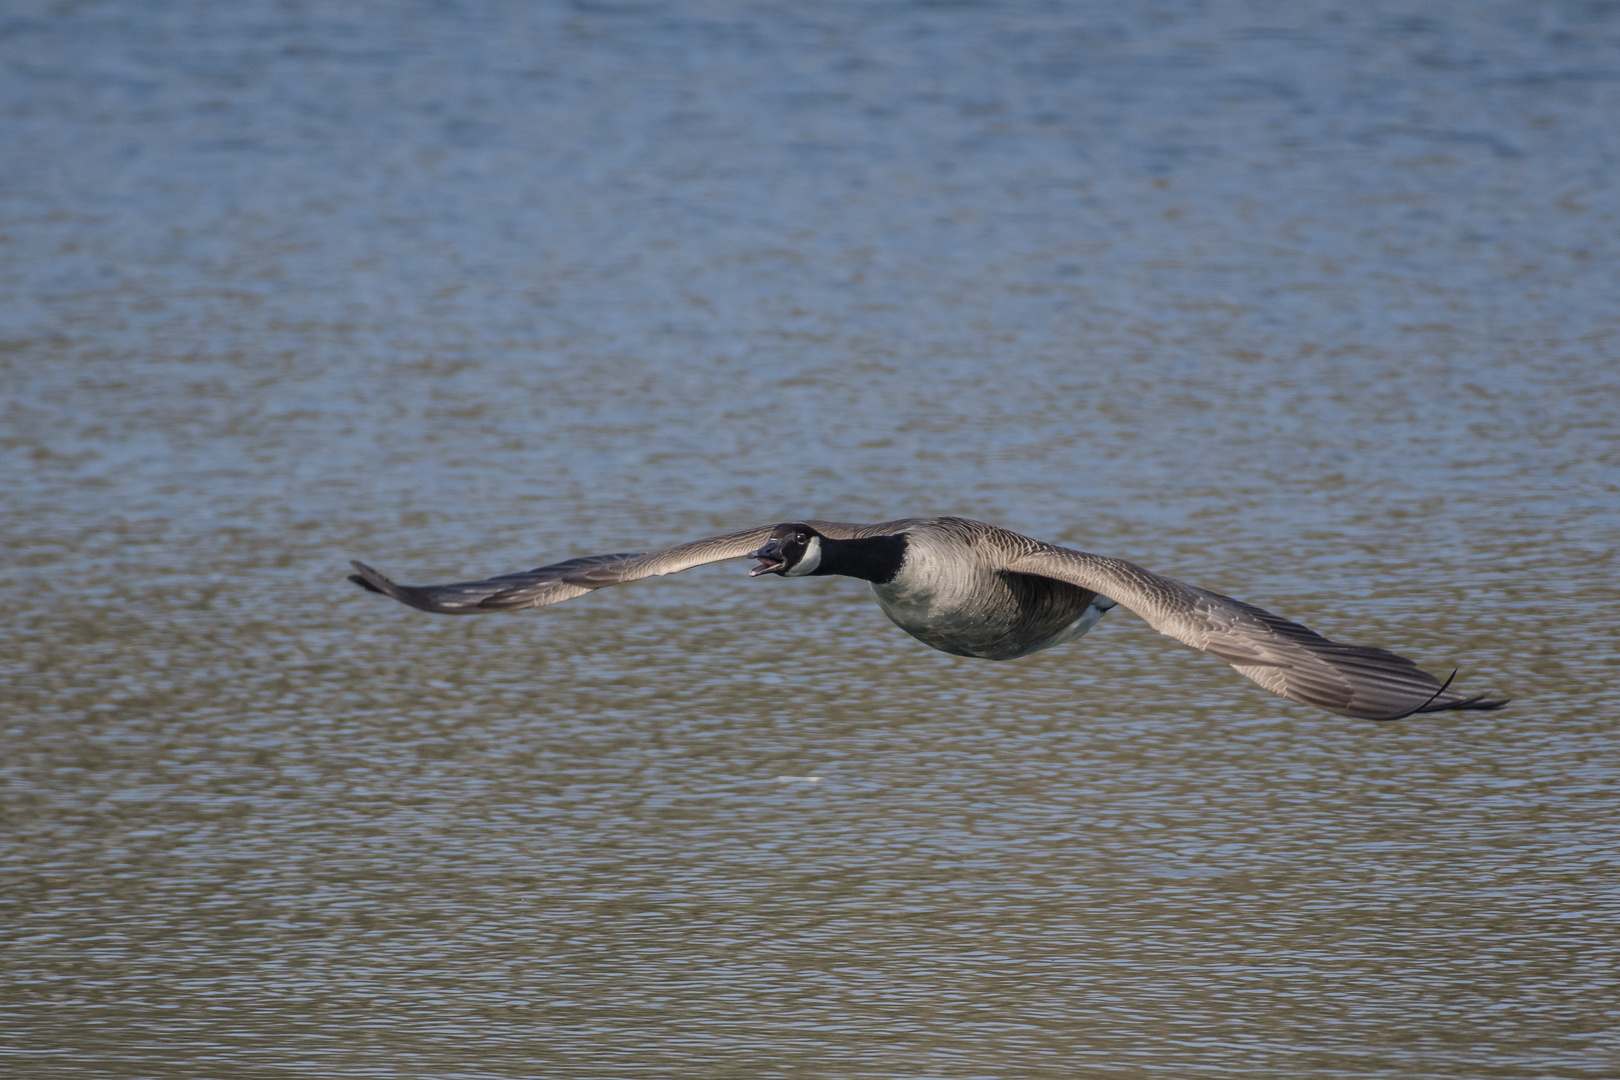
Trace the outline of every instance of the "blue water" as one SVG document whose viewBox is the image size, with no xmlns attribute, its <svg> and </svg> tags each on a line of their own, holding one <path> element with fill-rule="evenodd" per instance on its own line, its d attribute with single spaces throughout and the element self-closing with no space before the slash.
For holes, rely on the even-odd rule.
<svg viewBox="0 0 1620 1080">
<path fill-rule="evenodd" d="M 0 23 L 0 585 L 0 1071 L 31 1078 L 280 1076 L 1609 1077 L 1620 1071 L 1620 753 L 1620 558 L 1620 9 L 1609 3 L 687 4 L 9 3 Z M 1081 643 L 1002 665 L 933 654 L 889 626 L 855 583 L 755 581 L 730 564 L 515 616 L 435 620 L 344 584 L 351 556 L 412 581 L 451 580 L 802 516 L 860 520 L 957 512 L 1137 562 L 1296 617 L 1337 638 L 1394 648 L 1512 707 L 1390 726 L 1354 723 L 1275 698 L 1117 611 Z"/>
</svg>

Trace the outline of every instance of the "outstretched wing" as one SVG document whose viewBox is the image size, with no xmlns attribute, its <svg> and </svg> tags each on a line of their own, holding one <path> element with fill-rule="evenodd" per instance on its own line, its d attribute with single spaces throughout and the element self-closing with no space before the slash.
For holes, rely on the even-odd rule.
<svg viewBox="0 0 1620 1080">
<path fill-rule="evenodd" d="M 351 564 L 357 572 L 348 579 L 371 592 L 381 593 L 422 611 L 468 615 L 552 605 L 601 588 L 676 573 L 698 566 L 743 556 L 762 545 L 777 525 L 768 525 L 735 533 L 698 540 L 651 553 L 621 553 L 579 557 L 529 570 L 474 581 L 416 586 L 398 584 L 366 564 L 356 561 Z M 812 521 L 811 525 L 824 535 L 838 539 L 878 534 L 904 522 L 873 525 Z"/>
<path fill-rule="evenodd" d="M 1391 721 L 1417 713 L 1462 709 L 1496 709 L 1508 703 L 1460 693 L 1398 654 L 1375 648 L 1340 644 L 1258 607 L 1151 572 L 1126 561 L 1045 545 L 1010 562 L 1008 570 L 1042 575 L 1090 589 L 1122 604 L 1164 635 L 1223 659 L 1248 679 L 1282 696 L 1350 717 Z"/>
</svg>

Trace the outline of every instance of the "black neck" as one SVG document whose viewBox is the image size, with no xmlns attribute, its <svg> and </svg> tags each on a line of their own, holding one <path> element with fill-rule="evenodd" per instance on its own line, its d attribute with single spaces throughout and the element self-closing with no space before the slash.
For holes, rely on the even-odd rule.
<svg viewBox="0 0 1620 1080">
<path fill-rule="evenodd" d="M 823 537 L 820 541 L 821 563 L 809 576 L 841 575 L 857 578 L 881 585 L 893 580 L 903 564 L 907 541 L 905 534 L 857 539 L 839 540 Z"/>
</svg>

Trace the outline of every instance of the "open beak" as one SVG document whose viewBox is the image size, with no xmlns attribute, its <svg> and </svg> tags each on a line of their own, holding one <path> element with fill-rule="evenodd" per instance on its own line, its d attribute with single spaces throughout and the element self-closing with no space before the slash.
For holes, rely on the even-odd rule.
<svg viewBox="0 0 1620 1080">
<path fill-rule="evenodd" d="M 750 576 L 758 576 L 770 573 L 776 573 L 780 574 L 785 567 L 786 561 L 781 555 L 780 548 L 780 541 L 774 538 L 769 540 L 757 550 L 749 553 L 747 557 L 761 560 L 760 564 L 750 570 Z"/>
</svg>

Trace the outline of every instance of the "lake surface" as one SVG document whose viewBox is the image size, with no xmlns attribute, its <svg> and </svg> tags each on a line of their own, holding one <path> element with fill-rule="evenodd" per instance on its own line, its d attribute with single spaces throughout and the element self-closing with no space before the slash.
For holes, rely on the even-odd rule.
<svg viewBox="0 0 1620 1080">
<path fill-rule="evenodd" d="M 61 3 L 9 0 L 0 16 L 0 848 L 0 1074 L 35 1079 L 101 1077 L 1615 1077 L 1620 1054 L 1620 7 L 1594 2 L 1235 3 Z M 1285 702 L 1117 610 L 1081 643 L 999 665 L 933 653 L 886 623 L 858 582 L 753 580 L 734 562 L 521 614 L 457 620 L 419 614 L 344 583 L 349 557 L 413 582 L 447 581 L 809 515 L 853 521 L 949 512 L 1142 563 L 1515 698 L 1508 710 L 1372 725 Z"/>
</svg>

